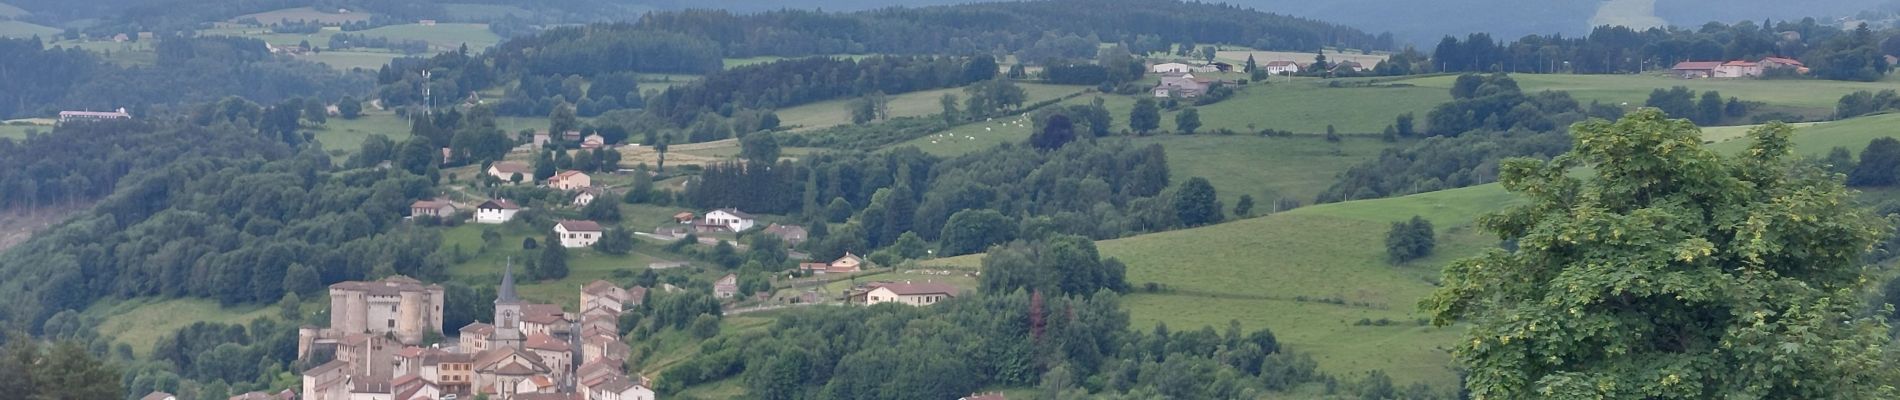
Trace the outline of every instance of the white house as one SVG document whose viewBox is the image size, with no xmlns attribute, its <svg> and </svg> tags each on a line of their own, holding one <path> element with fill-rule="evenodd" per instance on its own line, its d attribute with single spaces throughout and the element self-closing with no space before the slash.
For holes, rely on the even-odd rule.
<svg viewBox="0 0 1900 400">
<path fill-rule="evenodd" d="M 1291 75 L 1299 73 L 1303 68 L 1298 62 L 1281 60 L 1282 61 L 1271 61 L 1267 63 L 1262 67 L 1267 74 L 1274 75 Z"/>
<path fill-rule="evenodd" d="M 559 173 L 547 180 L 547 186 L 553 189 L 567 191 L 577 190 L 589 187 L 591 187 L 591 177 L 581 171 L 575 170 L 567 170 Z"/>
<path fill-rule="evenodd" d="M 450 217 L 454 215 L 458 209 L 449 201 L 436 199 L 437 200 L 419 200 L 413 203 L 410 208 L 412 218 L 413 217 L 429 216 L 434 217 Z"/>
<path fill-rule="evenodd" d="M 563 247 L 572 248 L 593 246 L 602 236 L 603 231 L 600 225 L 593 221 L 579 220 L 563 220 L 558 223 L 554 230 Z"/>
<path fill-rule="evenodd" d="M 583 189 L 575 195 L 572 201 L 572 205 L 578 207 L 584 207 L 590 204 L 596 199 L 606 194 L 605 190 L 599 187 L 589 187 Z"/>
<path fill-rule="evenodd" d="M 477 207 L 477 211 L 475 219 L 476 223 L 493 224 L 501 224 L 512 220 L 521 207 L 505 199 L 494 199 L 483 203 Z"/>
<path fill-rule="evenodd" d="M 934 304 L 957 296 L 958 288 L 947 284 L 927 282 L 923 283 L 910 283 L 888 284 L 879 287 L 866 294 L 866 304 L 871 305 L 883 303 L 897 303 L 918 306 Z"/>
<path fill-rule="evenodd" d="M 503 182 L 511 182 L 514 176 L 518 174 L 522 181 L 533 181 L 533 167 L 525 163 L 512 161 L 500 161 L 491 164 L 486 173 Z"/>
<path fill-rule="evenodd" d="M 704 220 L 705 223 L 725 226 L 733 232 L 741 232 L 753 227 L 756 222 L 755 218 L 751 215 L 732 208 L 714 210 L 706 213 Z"/>
<path fill-rule="evenodd" d="M 735 297 L 738 292 L 738 284 L 736 274 L 728 274 L 715 281 L 714 286 L 714 290 L 716 298 L 728 298 Z"/>
<path fill-rule="evenodd" d="M 655 393 L 650 389 L 624 377 L 615 377 L 589 387 L 586 394 L 589 400 L 654 400 Z"/>
<path fill-rule="evenodd" d="M 1162 63 L 1151 66 L 1151 71 L 1158 74 L 1171 73 L 1186 73 L 1193 72 L 1194 68 L 1189 65 L 1181 63 Z"/>
</svg>

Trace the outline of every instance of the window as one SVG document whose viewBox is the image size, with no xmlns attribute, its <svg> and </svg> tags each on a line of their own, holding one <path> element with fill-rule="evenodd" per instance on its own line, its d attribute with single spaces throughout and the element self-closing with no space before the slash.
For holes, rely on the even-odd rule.
<svg viewBox="0 0 1900 400">
<path fill-rule="evenodd" d="M 394 328 L 395 326 L 395 320 L 392 319 L 387 321 L 387 324 L 389 328 Z"/>
</svg>

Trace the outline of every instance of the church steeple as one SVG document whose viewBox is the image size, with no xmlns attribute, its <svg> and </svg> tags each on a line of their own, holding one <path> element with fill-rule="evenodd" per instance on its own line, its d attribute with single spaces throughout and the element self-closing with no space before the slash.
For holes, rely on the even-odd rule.
<svg viewBox="0 0 1900 400">
<path fill-rule="evenodd" d="M 512 268 L 512 257 L 504 269 L 501 285 L 497 290 L 494 309 L 495 315 L 494 321 L 495 331 L 491 338 L 489 348 L 493 349 L 506 348 L 520 348 L 523 342 L 523 336 L 520 332 L 521 302 L 516 293 Z"/>
<path fill-rule="evenodd" d="M 519 301 L 515 291 L 514 277 L 512 271 L 512 258 L 510 257 L 503 273 L 501 284 L 497 291 L 498 295 L 495 301 L 497 304 L 510 303 L 518 303 Z"/>
</svg>

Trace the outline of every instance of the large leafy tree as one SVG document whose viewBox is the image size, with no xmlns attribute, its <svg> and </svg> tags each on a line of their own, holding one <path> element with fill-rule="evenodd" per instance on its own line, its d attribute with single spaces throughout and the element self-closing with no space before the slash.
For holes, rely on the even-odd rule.
<svg viewBox="0 0 1900 400">
<path fill-rule="evenodd" d="M 1691 398 L 1893 398 L 1889 368 L 1880 359 L 1888 328 L 1880 318 L 1858 316 L 1856 291 L 1864 281 L 1859 259 L 1880 234 L 1882 226 L 1854 207 L 1837 176 L 1795 166 L 1788 160 L 1790 127 L 1776 123 L 1750 131 L 1754 143 L 1741 157 L 1724 157 L 1704 148 L 1696 128 L 1688 121 L 1667 119 L 1659 110 L 1645 109 L 1613 123 L 1598 120 L 1575 125 L 1575 149 L 1548 162 L 1521 159 L 1505 162 L 1499 172 L 1504 188 L 1528 198 L 1526 203 L 1480 219 L 1482 227 L 1517 245 L 1458 261 L 1446 268 L 1443 288 L 1422 303 L 1440 327 L 1461 321 L 1471 325 L 1453 353 L 1469 374 L 1465 384 L 1476 399 Z M 1594 167 L 1593 175 L 1584 179 L 1567 174 L 1575 167 Z"/>
</svg>

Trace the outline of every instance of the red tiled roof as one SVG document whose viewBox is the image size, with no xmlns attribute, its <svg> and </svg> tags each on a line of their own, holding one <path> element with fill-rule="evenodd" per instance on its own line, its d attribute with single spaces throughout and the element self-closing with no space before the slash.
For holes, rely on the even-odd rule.
<svg viewBox="0 0 1900 400">
<path fill-rule="evenodd" d="M 532 167 L 526 163 L 510 161 L 502 161 L 491 164 L 491 168 L 503 174 L 508 174 L 519 173 L 527 175 L 532 173 Z"/>
<path fill-rule="evenodd" d="M 536 333 L 528 337 L 524 347 L 531 349 L 565 352 L 570 350 L 570 346 L 566 343 L 546 334 Z"/>
<path fill-rule="evenodd" d="M 1794 59 L 1781 57 L 1767 57 L 1762 60 L 1763 63 L 1767 63 L 1771 62 L 1795 66 L 1805 66 L 1802 62 Z"/>
</svg>

